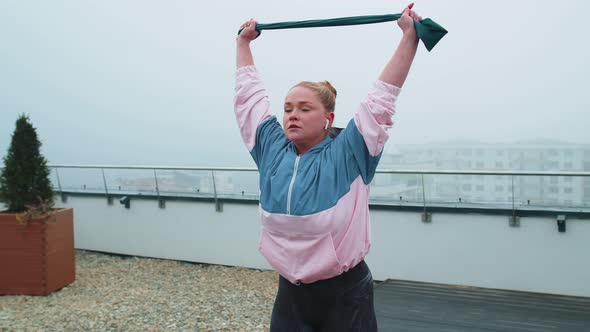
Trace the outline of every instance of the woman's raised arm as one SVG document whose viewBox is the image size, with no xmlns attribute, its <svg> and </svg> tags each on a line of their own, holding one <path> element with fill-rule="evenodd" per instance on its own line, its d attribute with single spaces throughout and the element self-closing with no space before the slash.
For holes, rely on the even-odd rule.
<svg viewBox="0 0 590 332">
<path fill-rule="evenodd" d="M 237 59 L 237 68 L 250 65 L 254 65 L 254 61 L 250 47 L 250 42 L 258 37 L 259 33 L 255 29 L 256 21 L 252 19 L 248 21 L 241 25 L 241 31 L 238 35 L 236 39 L 237 45 L 236 51 Z"/>
<path fill-rule="evenodd" d="M 397 49 L 383 70 L 379 78 L 382 81 L 400 88 L 402 87 L 406 79 L 415 56 L 418 44 L 418 39 L 414 24 L 414 20 L 421 20 L 422 18 L 412 10 L 413 3 L 402 11 L 402 16 L 397 22 L 403 33 L 403 36 Z"/>
</svg>

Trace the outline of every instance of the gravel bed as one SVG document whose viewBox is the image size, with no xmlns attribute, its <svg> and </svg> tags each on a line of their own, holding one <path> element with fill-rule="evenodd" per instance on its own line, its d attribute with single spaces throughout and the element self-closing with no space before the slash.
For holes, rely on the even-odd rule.
<svg viewBox="0 0 590 332">
<path fill-rule="evenodd" d="M 76 250 L 76 282 L 47 296 L 0 296 L 0 331 L 221 331 L 268 331 L 272 307 L 277 287 L 278 275 L 274 272 L 235 267 L 190 263 L 171 260 L 119 256 L 80 250 Z"/>
</svg>

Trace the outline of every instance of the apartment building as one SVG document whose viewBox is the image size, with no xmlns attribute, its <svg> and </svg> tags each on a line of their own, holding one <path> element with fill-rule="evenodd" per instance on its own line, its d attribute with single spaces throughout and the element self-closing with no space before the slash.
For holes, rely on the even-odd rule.
<svg viewBox="0 0 590 332">
<path fill-rule="evenodd" d="M 472 142 L 462 142 L 421 145 L 401 145 L 386 148 L 380 167 L 385 168 L 419 170 L 430 169 L 504 171 L 590 171 L 590 144 L 575 144 L 552 141 L 535 141 L 506 144 L 492 144 Z M 447 201 L 476 202 L 508 202 L 515 201 L 528 204 L 552 204 L 572 206 L 590 204 L 590 179 L 578 177 L 503 176 L 501 175 L 429 175 L 418 180 L 425 183 L 425 194 L 429 199 Z M 375 182 L 375 188 L 384 187 L 389 183 L 400 187 L 399 176 L 382 175 Z M 406 182 L 406 188 L 416 189 L 416 179 Z M 423 194 L 419 189 L 408 196 L 419 199 Z"/>
</svg>

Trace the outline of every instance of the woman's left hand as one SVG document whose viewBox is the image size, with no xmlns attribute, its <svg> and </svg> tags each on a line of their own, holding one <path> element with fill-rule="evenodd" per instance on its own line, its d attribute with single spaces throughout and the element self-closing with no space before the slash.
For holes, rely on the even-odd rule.
<svg viewBox="0 0 590 332">
<path fill-rule="evenodd" d="M 243 40 L 249 43 L 250 42 L 255 39 L 260 35 L 260 31 L 255 30 L 256 28 L 257 21 L 253 20 L 255 19 L 250 19 L 250 20 L 244 23 L 240 26 L 240 31 L 237 37 L 237 40 Z"/>
<path fill-rule="evenodd" d="M 404 34 L 409 33 L 416 33 L 414 25 L 414 20 L 420 20 L 423 18 L 416 13 L 416 12 L 412 10 L 414 3 L 410 3 L 402 12 L 402 16 L 397 21 L 398 25 Z"/>
</svg>

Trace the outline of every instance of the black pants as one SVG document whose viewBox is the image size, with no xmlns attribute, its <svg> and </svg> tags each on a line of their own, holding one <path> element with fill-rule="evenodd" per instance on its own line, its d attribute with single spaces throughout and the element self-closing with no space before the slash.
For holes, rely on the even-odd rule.
<svg viewBox="0 0 590 332">
<path fill-rule="evenodd" d="M 373 279 L 366 262 L 362 261 L 353 268 L 339 276 L 309 284 L 294 285 L 280 275 L 279 280 L 278 293 L 276 297 L 272 313 L 270 331 L 275 332 L 291 331 L 295 332 L 328 331 L 361 331 L 366 332 L 377 331 L 377 324 L 375 316 L 373 301 Z"/>
</svg>

